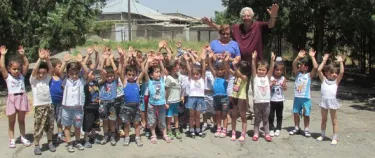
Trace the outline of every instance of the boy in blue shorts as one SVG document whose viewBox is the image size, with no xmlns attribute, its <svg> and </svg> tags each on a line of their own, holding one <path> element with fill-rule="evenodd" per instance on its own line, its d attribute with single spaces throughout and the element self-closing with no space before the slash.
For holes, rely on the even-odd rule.
<svg viewBox="0 0 375 158">
<path fill-rule="evenodd" d="M 315 76 L 318 65 L 315 58 L 315 54 L 316 52 L 310 48 L 309 55 L 312 61 L 313 66 L 311 72 L 308 72 L 309 68 L 309 61 L 305 58 L 306 52 L 302 50 L 293 62 L 293 73 L 296 75 L 294 87 L 294 93 L 295 93 L 293 109 L 294 117 L 295 129 L 289 132 L 290 136 L 296 134 L 300 132 L 299 124 L 300 120 L 300 115 L 304 116 L 304 127 L 305 125 L 304 134 L 306 137 L 310 137 L 311 135 L 309 131 L 310 116 L 311 106 L 311 100 L 310 87 L 312 78 Z"/>
</svg>

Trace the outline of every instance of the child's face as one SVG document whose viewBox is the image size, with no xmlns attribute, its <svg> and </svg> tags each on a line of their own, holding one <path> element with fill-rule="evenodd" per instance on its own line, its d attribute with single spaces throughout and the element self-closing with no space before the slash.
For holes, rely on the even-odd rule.
<svg viewBox="0 0 375 158">
<path fill-rule="evenodd" d="M 276 66 L 274 70 L 274 76 L 279 77 L 282 75 L 283 71 L 283 66 Z"/>
<path fill-rule="evenodd" d="M 299 71 L 304 73 L 307 72 L 308 68 L 309 67 L 304 64 L 300 64 L 299 67 Z"/>
<path fill-rule="evenodd" d="M 19 62 L 16 62 L 12 63 L 9 67 L 9 71 L 11 75 L 15 77 L 19 77 L 20 76 L 22 69 L 21 71 L 21 66 Z"/>
<path fill-rule="evenodd" d="M 133 81 L 134 81 L 136 76 L 136 72 L 134 71 L 127 71 L 126 74 L 127 80 L 132 82 Z"/>
<path fill-rule="evenodd" d="M 155 69 L 151 76 L 153 80 L 160 80 L 161 72 L 160 73 L 160 68 L 155 68 Z"/>
<path fill-rule="evenodd" d="M 37 78 L 38 80 L 42 80 L 45 79 L 48 73 L 48 70 L 43 68 L 42 68 L 38 70 L 37 73 Z"/>
<path fill-rule="evenodd" d="M 94 74 L 93 73 L 89 76 L 88 77 L 90 81 L 94 81 L 96 78 Z"/>
<path fill-rule="evenodd" d="M 113 73 L 107 73 L 106 78 L 106 82 L 113 82 L 115 77 Z"/>
<path fill-rule="evenodd" d="M 260 77 L 265 77 L 267 73 L 267 67 L 265 66 L 258 66 L 257 71 L 257 75 Z"/>
<path fill-rule="evenodd" d="M 201 77 L 201 72 L 195 70 L 192 72 L 192 76 L 194 80 L 199 80 Z"/>
<path fill-rule="evenodd" d="M 174 67 L 173 72 L 174 73 L 176 73 L 180 71 L 180 65 L 178 64 Z"/>
<path fill-rule="evenodd" d="M 180 73 L 186 75 L 187 73 L 186 67 L 184 67 L 180 65 L 179 68 L 180 66 Z"/>
<path fill-rule="evenodd" d="M 55 74 L 56 73 L 59 73 L 61 66 L 61 64 L 56 64 L 53 70 Z"/>
<path fill-rule="evenodd" d="M 216 72 L 218 77 L 223 77 L 225 74 L 225 68 L 224 67 L 220 67 Z"/>
<path fill-rule="evenodd" d="M 329 80 L 335 80 L 336 79 L 338 75 L 337 72 L 333 71 L 334 72 L 329 71 L 325 73 L 327 74 L 326 75 Z"/>
<path fill-rule="evenodd" d="M 77 70 L 70 70 L 68 73 L 69 78 L 73 80 L 74 80 L 74 81 L 79 79 L 79 71 Z"/>
</svg>

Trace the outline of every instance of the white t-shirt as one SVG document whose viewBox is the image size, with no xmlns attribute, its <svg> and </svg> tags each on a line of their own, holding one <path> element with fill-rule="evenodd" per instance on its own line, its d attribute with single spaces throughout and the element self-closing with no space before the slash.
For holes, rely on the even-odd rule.
<svg viewBox="0 0 375 158">
<path fill-rule="evenodd" d="M 270 89 L 269 78 L 267 76 L 263 77 L 258 77 L 257 75 L 254 79 L 254 103 L 265 103 L 270 102 L 271 97 L 270 94 Z"/>
<path fill-rule="evenodd" d="M 15 78 L 10 74 L 8 74 L 8 76 L 6 80 L 5 80 L 7 84 L 8 92 L 8 94 L 23 93 L 25 92 L 25 88 L 24 77 L 21 73 L 19 77 L 20 78 Z"/>
<path fill-rule="evenodd" d="M 191 79 L 190 82 L 190 92 L 189 97 L 204 97 L 204 92 L 205 88 L 204 79 L 202 78 L 198 79 L 200 80 L 195 80 Z"/>
<path fill-rule="evenodd" d="M 271 78 L 271 82 L 275 81 L 277 83 L 271 87 L 271 101 L 278 102 L 284 101 L 285 100 L 283 92 L 282 84 L 284 83 L 285 78 L 286 77 L 282 76 L 278 79 L 277 79 L 272 76 Z"/>
<path fill-rule="evenodd" d="M 75 81 L 74 81 L 70 79 L 65 79 L 63 84 L 64 88 L 64 91 L 62 105 L 67 106 L 83 106 L 85 101 L 84 87 L 85 83 L 83 79 L 81 78 Z"/>
<path fill-rule="evenodd" d="M 49 85 L 51 78 L 50 74 L 49 76 L 48 74 L 43 80 L 39 80 L 35 77 L 30 76 L 30 83 L 32 88 L 33 98 L 33 106 L 38 106 L 51 104 L 52 103 L 51 96 L 50 92 Z"/>
</svg>

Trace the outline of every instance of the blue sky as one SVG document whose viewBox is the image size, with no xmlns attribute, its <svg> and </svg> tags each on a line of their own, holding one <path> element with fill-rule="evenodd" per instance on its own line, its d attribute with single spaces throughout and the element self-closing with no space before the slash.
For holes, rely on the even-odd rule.
<svg viewBox="0 0 375 158">
<path fill-rule="evenodd" d="M 223 1 L 219 0 L 138 0 L 140 4 L 141 4 L 152 9 L 157 10 L 162 13 L 174 13 L 178 11 L 180 13 L 196 17 L 204 17 L 202 16 L 214 17 L 214 12 L 217 11 L 223 11 L 225 8 L 221 5 Z"/>
</svg>

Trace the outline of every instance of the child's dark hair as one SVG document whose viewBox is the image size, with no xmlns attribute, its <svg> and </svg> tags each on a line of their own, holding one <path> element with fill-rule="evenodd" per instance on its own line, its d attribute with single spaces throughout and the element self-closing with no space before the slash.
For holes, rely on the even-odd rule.
<svg viewBox="0 0 375 158">
<path fill-rule="evenodd" d="M 49 69 L 48 66 L 46 62 L 42 61 L 39 66 L 38 70 L 42 69 L 46 69 L 48 73 Z"/>
<path fill-rule="evenodd" d="M 137 71 L 136 67 L 132 66 L 127 66 L 125 72 L 125 73 L 130 72 L 137 72 Z"/>
<path fill-rule="evenodd" d="M 225 69 L 225 65 L 223 60 L 220 60 L 215 63 L 215 68 L 218 69 Z"/>
<path fill-rule="evenodd" d="M 53 68 L 57 67 L 55 66 L 58 65 L 62 65 L 61 59 L 60 61 L 58 58 L 51 58 L 50 61 L 52 65 Z"/>
<path fill-rule="evenodd" d="M 336 64 L 332 63 L 329 64 L 324 66 L 323 71 L 323 72 L 338 73 L 339 72 L 339 68 Z"/>
<path fill-rule="evenodd" d="M 201 73 L 202 71 L 202 66 L 201 65 L 193 64 L 192 71 L 193 73 L 195 71 Z"/>
<path fill-rule="evenodd" d="M 312 69 L 312 64 L 310 60 L 311 59 L 309 59 L 305 57 L 305 58 L 300 59 L 299 62 L 300 65 L 304 65 L 308 67 L 308 71 L 311 71 Z"/>
<path fill-rule="evenodd" d="M 238 65 L 239 69 L 239 71 L 240 71 L 242 75 L 250 76 L 251 75 L 251 71 L 249 71 L 250 63 L 247 61 L 241 60 Z"/>
<path fill-rule="evenodd" d="M 263 60 L 259 60 L 261 61 L 258 61 L 257 66 L 257 68 L 261 66 L 265 66 L 267 69 L 268 70 L 269 69 L 269 65 L 267 61 Z"/>
<path fill-rule="evenodd" d="M 280 61 L 276 61 L 278 62 L 275 62 L 274 68 L 276 68 L 280 67 L 285 68 L 284 62 Z"/>
<path fill-rule="evenodd" d="M 73 71 L 80 71 L 81 69 L 81 65 L 77 62 L 71 62 L 69 63 L 68 63 L 66 68 L 66 72 Z"/>
<path fill-rule="evenodd" d="M 171 60 L 168 62 L 168 66 L 167 64 L 166 68 L 170 73 L 176 66 L 177 65 L 179 64 L 177 60 Z"/>
<path fill-rule="evenodd" d="M 108 73 L 106 74 L 114 74 L 115 73 L 113 67 L 111 66 L 107 66 L 103 69 Z"/>
<path fill-rule="evenodd" d="M 149 75 L 153 74 L 158 68 L 160 70 L 161 69 L 159 65 L 157 66 L 153 66 L 149 67 L 148 72 Z"/>
</svg>

